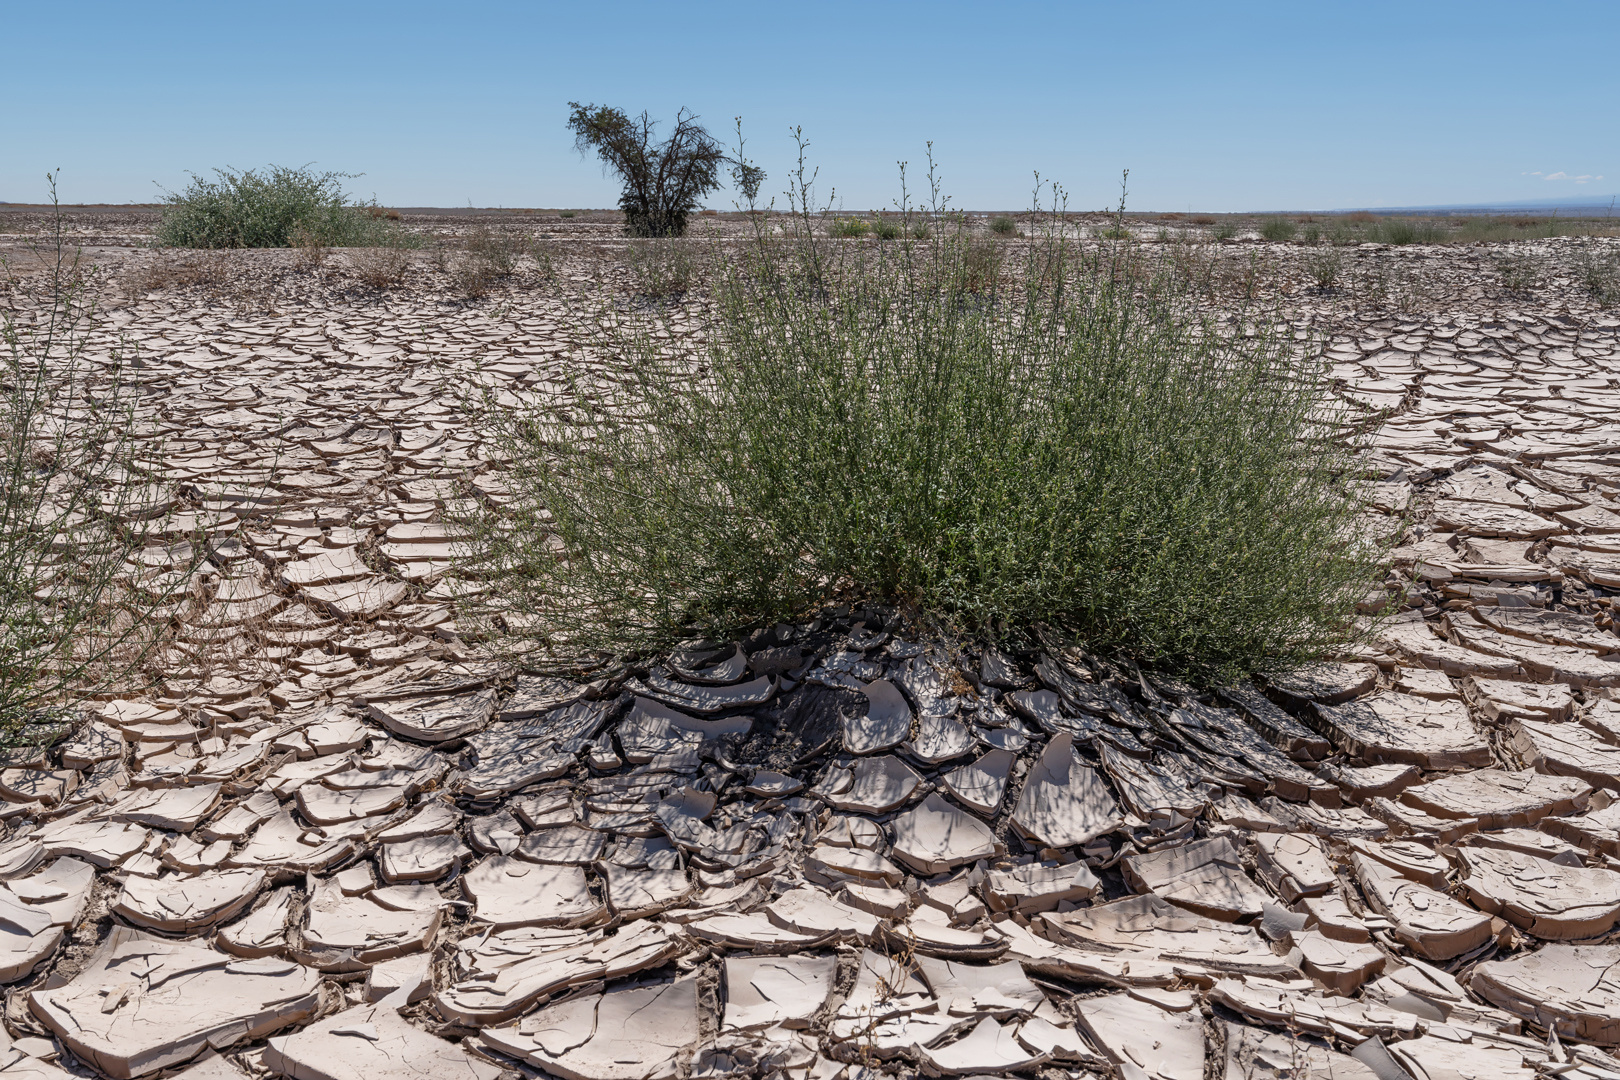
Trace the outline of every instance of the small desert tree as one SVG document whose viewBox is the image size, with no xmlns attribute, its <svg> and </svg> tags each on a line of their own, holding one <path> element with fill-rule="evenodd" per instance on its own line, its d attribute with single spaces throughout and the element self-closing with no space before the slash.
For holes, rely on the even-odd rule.
<svg viewBox="0 0 1620 1080">
<path fill-rule="evenodd" d="M 677 114 L 674 129 L 666 140 L 656 141 L 656 124 L 646 111 L 634 118 L 618 108 L 572 103 L 568 127 L 576 136 L 576 149 L 583 155 L 594 150 L 608 167 L 618 174 L 623 184 L 620 206 L 626 216 L 626 232 L 635 237 L 682 236 L 689 216 L 704 195 L 720 186 L 720 166 L 729 160 L 720 146 L 684 107 Z"/>
</svg>

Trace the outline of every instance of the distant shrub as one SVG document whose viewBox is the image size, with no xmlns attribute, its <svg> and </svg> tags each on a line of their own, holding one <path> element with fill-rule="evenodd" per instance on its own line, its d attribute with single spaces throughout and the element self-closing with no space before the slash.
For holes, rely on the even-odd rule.
<svg viewBox="0 0 1620 1080">
<path fill-rule="evenodd" d="M 1377 241 L 1394 245 L 1443 243 L 1448 237 L 1448 232 L 1442 224 L 1431 220 L 1404 218 L 1385 218 L 1376 225 L 1371 234 Z"/>
<path fill-rule="evenodd" d="M 1191 224 L 1204 227 L 1215 225 L 1217 220 L 1213 215 L 1203 214 L 1197 214 L 1188 219 Z"/>
<path fill-rule="evenodd" d="M 293 246 L 301 237 L 325 247 L 420 246 L 420 240 L 390 221 L 386 211 L 372 203 L 352 201 L 343 190 L 342 181 L 354 175 L 272 165 L 260 170 L 215 169 L 215 179 L 194 176 L 184 193 L 166 193 L 155 237 L 158 246 L 184 248 L 279 248 Z"/>
<path fill-rule="evenodd" d="M 862 219 L 854 218 L 834 219 L 829 229 L 829 235 L 835 238 L 846 239 L 858 239 L 867 236 L 870 231 L 870 224 Z"/>
<path fill-rule="evenodd" d="M 873 231 L 879 240 L 892 240 L 900 238 L 904 231 L 901 223 L 885 218 L 878 218 L 873 225 Z"/>
<path fill-rule="evenodd" d="M 1378 217 L 1372 213 L 1365 211 L 1356 211 L 1344 216 L 1344 220 L 1356 224 L 1371 224 L 1378 221 Z"/>
<path fill-rule="evenodd" d="M 1216 240 L 1228 240 L 1233 239 L 1238 235 L 1239 229 L 1237 223 L 1229 219 L 1222 219 L 1213 227 L 1212 234 Z"/>
<path fill-rule="evenodd" d="M 1006 236 L 1014 235 L 1017 230 L 1015 221 L 1012 217 L 1005 215 L 1000 215 L 991 219 L 988 226 L 995 234 Z"/>
<path fill-rule="evenodd" d="M 559 217 L 563 219 L 570 219 L 576 216 L 576 212 L 571 210 L 567 210 L 559 212 Z"/>
<path fill-rule="evenodd" d="M 1270 216 L 1260 226 L 1261 236 L 1268 241 L 1277 242 L 1285 242 L 1294 238 L 1298 227 L 1292 220 L 1279 216 Z"/>
</svg>

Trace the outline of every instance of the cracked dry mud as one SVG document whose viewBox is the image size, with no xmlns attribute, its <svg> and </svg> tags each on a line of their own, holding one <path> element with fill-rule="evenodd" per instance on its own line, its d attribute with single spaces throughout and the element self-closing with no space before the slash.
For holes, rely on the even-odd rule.
<svg viewBox="0 0 1620 1080">
<path fill-rule="evenodd" d="M 0 964 L 8 987 L 0 1068 L 15 1076 L 289 1076 L 307 1080 L 565 1078 L 974 1076 L 1460 1078 L 1620 1076 L 1620 643 L 1612 626 L 1620 573 L 1620 320 L 1564 303 L 1510 312 L 1476 298 L 1419 318 L 1322 313 L 1339 388 L 1376 426 L 1364 493 L 1375 525 L 1396 547 L 1396 571 L 1367 608 L 1394 594 L 1403 609 L 1370 648 L 1274 681 L 1203 695 L 1066 650 L 1011 656 L 914 639 L 888 611 L 841 611 L 636 667 L 555 675 L 509 669 L 461 642 L 456 618 L 488 584 L 454 575 L 459 549 L 442 511 L 463 475 L 498 497 L 499 481 L 452 397 L 475 365 L 506 394 L 563 393 L 563 373 L 614 374 L 582 348 L 552 295 L 513 288 L 498 307 L 453 305 L 420 292 L 245 310 L 195 291 L 148 292 L 111 311 L 91 353 L 133 342 L 174 513 L 224 541 L 175 615 L 183 625 L 154 692 L 85 702 L 86 720 L 42 749 L 14 751 L 0 779 Z M 1466 256 L 1433 252 L 1437 272 L 1467 282 Z M 589 284 L 594 270 L 569 262 L 563 278 Z M 237 275 L 265 274 L 266 260 L 242 257 Z"/>
</svg>

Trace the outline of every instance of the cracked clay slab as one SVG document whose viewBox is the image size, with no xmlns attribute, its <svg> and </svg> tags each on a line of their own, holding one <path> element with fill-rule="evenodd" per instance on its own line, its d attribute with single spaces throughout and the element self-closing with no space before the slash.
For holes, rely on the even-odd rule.
<svg viewBox="0 0 1620 1080">
<path fill-rule="evenodd" d="M 30 992 L 29 1008 L 75 1055 L 116 1080 L 126 1080 L 183 1063 L 210 1047 L 217 1049 L 260 1038 L 314 1014 L 320 973 L 300 965 L 275 958 L 243 959 L 191 943 L 160 941 L 135 932 L 115 930 L 84 970 L 65 986 Z"/>
<path fill-rule="evenodd" d="M 296 1033 L 271 1038 L 264 1053 L 264 1065 L 273 1072 L 299 1080 L 498 1080 L 503 1071 L 496 1065 L 470 1056 L 456 1045 L 412 1026 L 391 1007 L 367 1004 L 335 1013 Z"/>
<path fill-rule="evenodd" d="M 1119 828 L 1123 822 L 1117 803 L 1097 771 L 1077 761 L 1072 751 L 1073 737 L 1065 732 L 1052 737 L 1027 776 L 1012 819 L 1014 825 L 1022 836 L 1045 847 L 1058 848 L 1082 844 Z"/>
</svg>

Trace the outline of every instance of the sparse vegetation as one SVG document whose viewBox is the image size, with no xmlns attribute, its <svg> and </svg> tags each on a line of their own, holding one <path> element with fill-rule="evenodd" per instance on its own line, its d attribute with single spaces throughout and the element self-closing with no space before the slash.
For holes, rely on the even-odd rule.
<svg viewBox="0 0 1620 1080">
<path fill-rule="evenodd" d="M 637 295 L 651 299 L 663 300 L 677 297 L 687 292 L 693 285 L 696 275 L 696 261 L 689 246 L 693 241 L 684 241 L 668 238 L 658 238 L 632 242 L 628 252 L 628 262 Z"/>
<path fill-rule="evenodd" d="M 1577 254 L 1575 262 L 1576 273 L 1581 284 L 1587 292 L 1600 306 L 1609 307 L 1620 305 L 1620 250 L 1585 248 Z"/>
<path fill-rule="evenodd" d="M 301 243 L 330 247 L 418 246 L 421 242 L 373 203 L 353 201 L 343 190 L 342 182 L 353 174 L 312 171 L 309 167 L 293 168 L 272 165 L 260 170 L 218 169 L 213 180 L 195 175 L 184 193 L 167 192 L 155 239 L 158 246 L 181 248 L 279 248 Z"/>
<path fill-rule="evenodd" d="M 354 250 L 350 255 L 351 263 L 359 279 L 369 287 L 381 290 L 393 287 L 403 279 L 410 265 L 410 251 L 394 246 L 378 246 Z"/>
<path fill-rule="evenodd" d="M 1510 251 L 1498 255 L 1494 261 L 1494 267 L 1499 281 L 1504 290 L 1511 294 L 1524 295 L 1531 293 L 1541 282 L 1542 274 L 1541 262 L 1531 253 Z"/>
<path fill-rule="evenodd" d="M 1268 216 L 1260 226 L 1260 234 L 1264 239 L 1274 242 L 1286 242 L 1292 240 L 1297 231 L 1296 223 L 1286 217 L 1278 216 Z"/>
<path fill-rule="evenodd" d="M 1237 237 L 1239 230 L 1236 222 L 1229 219 L 1222 219 L 1214 225 L 1212 232 L 1213 238 L 1218 241 L 1224 241 L 1233 239 Z"/>
<path fill-rule="evenodd" d="M 1411 218 L 1392 218 L 1381 219 L 1369 232 L 1368 239 L 1394 245 L 1427 244 L 1443 242 L 1446 238 L 1446 232 L 1443 226 L 1432 220 Z"/>
<path fill-rule="evenodd" d="M 964 233 L 879 248 L 826 244 L 803 211 L 787 238 L 764 234 L 711 270 L 716 319 L 702 356 L 671 355 L 655 320 L 615 339 L 638 373 L 616 401 L 578 392 L 568 408 L 491 409 L 488 431 L 512 466 L 514 501 L 478 531 L 485 572 L 501 575 L 514 619 L 556 646 L 630 648 L 793 618 L 828 600 L 862 597 L 902 601 L 992 636 L 1043 624 L 1094 646 L 1207 675 L 1301 657 L 1340 637 L 1374 564 L 1354 536 L 1360 509 L 1341 483 L 1348 463 L 1338 445 L 1311 436 L 1322 417 L 1319 376 L 1263 316 L 1235 335 L 1193 316 L 1185 290 L 1128 244 L 1091 252 L 1053 236 L 1039 240 L 1016 275 L 977 293 L 979 247 Z"/>
<path fill-rule="evenodd" d="M 48 263 L 27 313 L 7 307 L 0 315 L 4 354 L 0 370 L 0 719 L 0 743 L 29 743 L 76 698 L 117 683 L 139 665 L 160 640 L 167 621 L 154 616 L 207 553 L 193 543 L 158 544 L 173 495 L 158 479 L 155 444 L 136 441 L 135 402 L 120 383 L 120 356 L 93 359 L 85 353 L 89 329 L 96 317 L 96 293 L 77 256 L 66 247 L 58 211 L 50 241 L 37 251 Z"/>
<path fill-rule="evenodd" d="M 706 194 L 720 187 L 719 169 L 728 159 L 719 145 L 686 109 L 678 111 L 671 135 L 660 144 L 656 139 L 656 124 L 645 111 L 635 119 L 618 108 L 572 103 L 568 128 L 576 137 L 576 149 L 583 155 L 595 152 L 623 183 L 620 202 L 628 235 L 639 237 L 678 237 L 685 233 L 689 217 Z"/>
<path fill-rule="evenodd" d="M 481 223 L 469 232 L 465 244 L 465 250 L 471 258 L 483 264 L 493 278 L 502 278 L 511 276 L 517 268 L 518 261 L 529 249 L 529 244 L 523 236 L 513 232 L 495 230 Z"/>
<path fill-rule="evenodd" d="M 998 235 L 1009 236 L 1015 235 L 1017 231 L 1016 223 L 1012 217 L 1005 215 L 999 215 L 992 218 L 989 223 L 989 229 Z"/>
<path fill-rule="evenodd" d="M 1343 255 L 1339 249 L 1331 246 L 1316 246 L 1311 249 L 1306 259 L 1307 269 L 1316 288 L 1323 293 L 1333 290 L 1338 284 L 1342 273 L 1343 263 Z"/>
<path fill-rule="evenodd" d="M 844 239 L 860 239 L 868 235 L 870 231 L 870 223 L 858 218 L 835 218 L 828 228 L 829 235 L 835 238 Z"/>
</svg>

